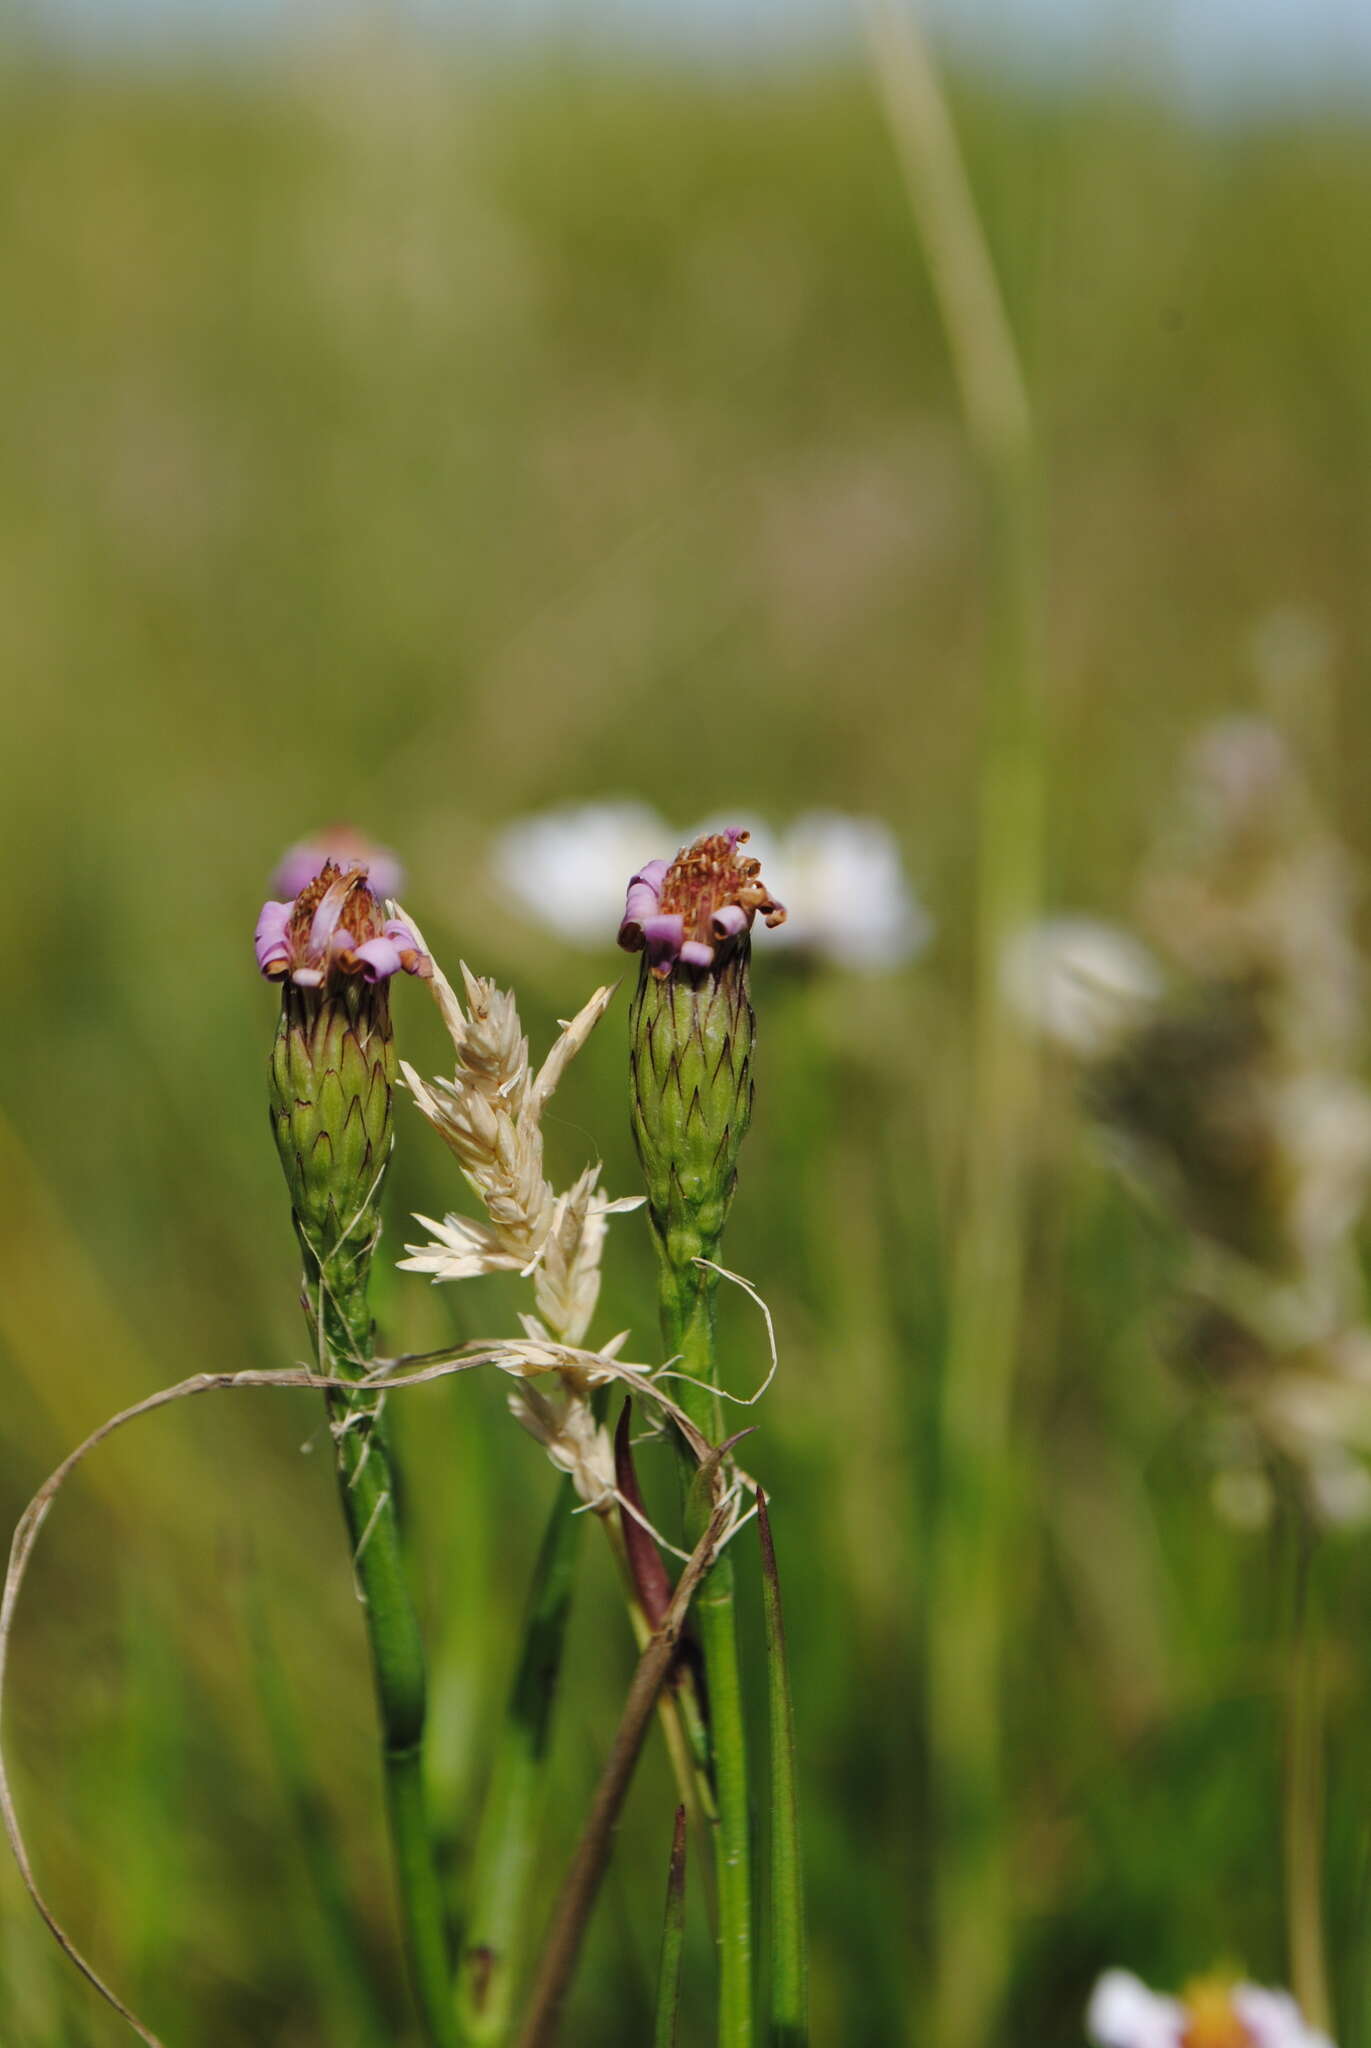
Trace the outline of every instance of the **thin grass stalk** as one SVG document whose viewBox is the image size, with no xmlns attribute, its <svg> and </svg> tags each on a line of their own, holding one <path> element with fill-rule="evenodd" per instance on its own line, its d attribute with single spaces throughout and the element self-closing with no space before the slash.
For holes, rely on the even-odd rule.
<svg viewBox="0 0 1371 2048">
<path fill-rule="evenodd" d="M 555 1910 L 518 2041 L 518 2048 L 549 2048 L 556 2036 L 563 2003 L 571 1982 L 601 1880 L 608 1863 L 614 1831 L 658 1697 L 676 1654 L 685 1616 L 703 1578 L 715 1563 L 731 1512 L 726 1503 L 716 1507 L 679 1578 L 669 1611 L 639 1659 L 616 1733 Z"/>
<path fill-rule="evenodd" d="M 767 1647 L 770 1757 L 770 1847 L 769 1922 L 771 1967 L 768 2022 L 769 2048 L 806 2048 L 809 2038 L 807 1947 L 800 1838 L 794 1719 L 778 1568 L 765 1495 L 759 1488 L 757 1502 Z"/>
<path fill-rule="evenodd" d="M 713 1827 L 718 1919 L 719 1985 L 718 2048 L 750 2048 L 754 2038 L 752 1867 L 749 1772 L 732 1559 L 726 1552 L 714 1563 L 696 1601 L 696 1621 L 705 1668 L 715 1810 Z M 715 1324 L 717 1277 L 694 1266 L 675 1270 L 663 1260 L 660 1270 L 662 1323 L 667 1351 L 678 1356 L 685 1377 L 676 1382 L 681 1408 L 709 1441 L 718 1442 L 723 1434 L 720 1403 L 715 1390 L 718 1373 Z M 693 1484 L 696 1468 L 683 1451 L 682 1475 Z"/>
<path fill-rule="evenodd" d="M 1328 1982 L 1323 1879 L 1325 1808 L 1322 1693 L 1320 1676 L 1318 1602 L 1314 1583 L 1316 1535 L 1302 1502 L 1292 1498 L 1282 1502 L 1292 1555 L 1292 1602 L 1288 1672 L 1284 1821 L 1285 1898 L 1291 1988 L 1309 2026 L 1331 2034 L 1331 2002 Z"/>
<path fill-rule="evenodd" d="M 384 1394 L 374 1391 L 354 1395 L 332 1389 L 325 1395 L 335 1447 L 340 1497 L 351 1544 L 356 1585 L 366 1624 L 380 1725 L 383 1777 L 404 1941 L 414 1997 L 430 2048 L 458 2048 L 451 1992 L 451 1967 L 442 1896 L 427 1816 L 423 1774 L 426 1679 L 422 1640 L 406 1576 L 396 1504 L 396 1489 L 384 1424 Z M 320 1370 L 345 1378 L 358 1376 L 374 1359 L 374 1329 L 365 1290 L 365 1263 L 348 1254 L 319 1265 L 302 1234 L 308 1306 L 317 1335 Z"/>
<path fill-rule="evenodd" d="M 653 2048 L 677 2048 L 678 2040 L 685 1934 L 685 1921 L 687 1838 L 687 1813 L 683 1804 L 676 1809 L 668 1877 L 659 1965 L 653 2041 Z"/>
<path fill-rule="evenodd" d="M 691 1821 L 703 1828 L 711 1826 L 716 1816 L 704 1713 L 692 1675 L 677 1662 L 657 1703 L 657 1713 L 678 1796 Z M 653 1622 L 637 1595 L 622 1536 L 610 1516 L 599 1518 L 622 1578 L 625 1607 L 637 1649 L 645 1648 L 653 1632 Z"/>
<path fill-rule="evenodd" d="M 530 1892 L 537 1868 L 539 1836 L 545 1807 L 552 1720 L 573 1593 L 582 1524 L 570 1478 L 560 1480 L 531 1579 L 518 1665 L 496 1745 L 489 1788 L 482 1809 L 468 1887 L 469 1907 L 459 1952 L 455 2007 L 461 2040 L 473 2048 L 495 2048 L 507 2039 L 515 2019 L 520 1957 L 528 1925 Z"/>
<path fill-rule="evenodd" d="M 467 1889 L 470 1902 L 458 1956 L 456 2006 L 460 2036 L 467 2048 L 496 2048 L 508 2038 L 516 2016 L 520 1954 L 526 1937 L 546 1792 L 552 1721 L 572 1599 L 582 1521 L 570 1480 L 561 1485 L 552 1507 L 531 1580 L 518 1666 L 499 1734 Z M 692 1754 L 675 1696 L 665 1688 L 656 1704 L 670 1763 L 683 1799 L 697 1817 L 711 1810 L 712 1792 Z M 652 1636 L 652 1624 L 636 1596 L 618 1526 L 611 1514 L 598 1516 L 621 1573 L 627 1614 L 640 1653 Z"/>
<path fill-rule="evenodd" d="M 976 976 L 963 1208 L 956 1236 L 940 1419 L 939 1484 L 930 1594 L 929 1699 L 930 1768 L 936 1795 L 935 1928 L 937 1963 L 929 2035 L 939 2048 L 984 2048 L 997 2034 L 1011 1947 L 1000 1723 L 1005 1632 L 1004 1571 L 1011 1478 L 1008 1439 L 1023 1284 L 1023 1165 L 1037 1093 L 1034 1059 L 1002 999 L 999 966 L 1006 937 L 1035 912 L 1040 894 L 1042 793 L 1038 653 L 1041 572 L 1033 430 L 1026 381 L 936 65 L 913 11 L 899 0 L 863 0 L 874 68 L 942 321 L 985 496 L 990 608 L 978 842 Z"/>
</svg>

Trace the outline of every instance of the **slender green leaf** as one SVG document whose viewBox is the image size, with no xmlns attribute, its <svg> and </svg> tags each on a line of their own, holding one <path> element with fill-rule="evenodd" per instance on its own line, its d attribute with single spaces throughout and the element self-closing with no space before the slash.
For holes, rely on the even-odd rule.
<svg viewBox="0 0 1371 2048">
<path fill-rule="evenodd" d="M 576 1496 L 570 1481 L 560 1482 L 532 1576 L 519 1662 L 494 1757 L 489 1788 L 481 1814 L 469 1886 L 469 1908 L 462 1939 L 457 1978 L 457 2013 L 462 2040 L 473 2048 L 492 2048 L 508 2039 L 514 2021 L 519 1966 L 530 1920 L 530 1891 L 537 1873 L 538 1838 L 545 1808 L 551 1723 L 573 1590 L 582 1519 L 575 1514 Z"/>
<path fill-rule="evenodd" d="M 765 1495 L 759 1488 L 757 1496 L 769 1678 L 770 1774 L 770 1870 L 769 1925 L 771 1976 L 768 2024 L 772 2048 L 802 2048 L 808 2037 L 807 1954 L 798 1807 L 793 1708 L 786 1650 L 779 1578 Z"/>
<path fill-rule="evenodd" d="M 682 1804 L 676 1808 L 672 1849 L 669 1868 L 659 1969 L 653 2048 L 677 2048 L 685 1929 L 685 1892 L 687 1849 L 686 1809 Z"/>
</svg>

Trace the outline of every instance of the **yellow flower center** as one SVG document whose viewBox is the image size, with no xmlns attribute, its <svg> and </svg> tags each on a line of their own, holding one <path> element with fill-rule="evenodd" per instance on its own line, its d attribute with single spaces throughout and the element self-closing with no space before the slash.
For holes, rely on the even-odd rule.
<svg viewBox="0 0 1371 2048">
<path fill-rule="evenodd" d="M 1182 2038 L 1182 2048 L 1254 2048 L 1253 2037 L 1234 2011 L 1231 1983 L 1220 1980 L 1205 1980 L 1189 1988 L 1182 1998 L 1188 2024 Z"/>
</svg>

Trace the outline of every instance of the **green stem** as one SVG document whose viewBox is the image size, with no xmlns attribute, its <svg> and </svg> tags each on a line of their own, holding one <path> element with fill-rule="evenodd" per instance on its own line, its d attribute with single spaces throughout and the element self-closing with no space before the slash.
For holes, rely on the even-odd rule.
<svg viewBox="0 0 1371 2048">
<path fill-rule="evenodd" d="M 727 1551 L 715 1561 L 695 1601 L 695 1611 L 705 1669 L 716 1808 L 714 1831 L 720 1965 L 718 2048 L 750 2048 L 753 2041 L 753 1945 L 751 1851 L 747 1753 L 732 1560 Z M 663 1258 L 661 1269 L 661 1311 L 666 1344 L 688 1377 L 675 1382 L 682 1409 L 711 1442 L 719 1442 L 723 1433 L 716 1387 L 715 1300 L 718 1277 L 695 1266 L 674 1233 L 671 1262 Z M 686 1459 L 682 1470 L 687 1481 L 695 1476 L 693 1462 Z"/>
<path fill-rule="evenodd" d="M 999 975 L 1004 942 L 1039 906 L 1043 827 L 1038 615 L 1042 591 L 1034 420 L 1023 366 L 932 49 L 908 0 L 864 0 L 873 64 L 960 391 L 963 418 L 985 493 L 989 609 L 977 864 L 976 997 L 970 1057 L 965 1194 L 954 1247 L 940 1425 L 939 1495 L 930 1571 L 929 1742 L 935 1788 L 937 1970 L 928 2032 L 939 2048 L 984 2048 L 1000 2036 L 1012 1945 L 1001 1713 L 1007 1626 L 1005 1575 L 1013 1478 L 1010 1425 L 1024 1281 L 1024 1167 L 1038 1090 L 1034 1061 L 1008 1010 Z"/>
<path fill-rule="evenodd" d="M 355 1581 L 366 1622 L 380 1726 L 383 1771 L 399 1904 L 414 1996 L 431 2048 L 456 2048 L 447 1935 L 423 1787 L 422 1749 L 426 1704 L 426 1675 L 420 1632 L 405 1573 L 392 1468 L 383 1417 L 383 1394 L 326 1395 L 335 1449 L 341 1503 L 351 1542 Z M 311 1273 L 312 1256 L 306 1244 L 308 1309 L 318 1338 L 320 1365 L 341 1376 L 357 1375 L 374 1356 L 374 1332 L 365 1290 L 366 1259 L 346 1250 Z"/>
<path fill-rule="evenodd" d="M 1318 1666 L 1318 1623 L 1312 1579 L 1315 1535 L 1302 1502 L 1289 1501 L 1284 1509 L 1293 1526 L 1294 1570 L 1287 1731 L 1285 1821 L 1286 1903 L 1291 1987 L 1306 2023 L 1324 2033 L 1331 2027 L 1323 1906 L 1324 1798 L 1321 1701 Z"/>
<path fill-rule="evenodd" d="M 492 2048 L 507 2039 L 514 2021 L 519 1957 L 529 1920 L 529 1893 L 537 1865 L 538 1835 L 545 1802 L 547 1751 L 583 1519 L 575 1514 L 576 1498 L 570 1479 L 562 1479 L 553 1502 L 531 1582 L 520 1658 L 496 1751 L 489 1790 L 482 1809 L 469 1889 L 470 1906 L 458 1963 L 456 2006 L 462 2040 L 473 2048 Z"/>
</svg>

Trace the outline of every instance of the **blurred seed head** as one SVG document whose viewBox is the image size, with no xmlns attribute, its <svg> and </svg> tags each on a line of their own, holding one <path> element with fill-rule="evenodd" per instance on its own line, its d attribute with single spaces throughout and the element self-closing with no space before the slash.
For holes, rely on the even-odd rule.
<svg viewBox="0 0 1371 2048">
<path fill-rule="evenodd" d="M 1371 1191 L 1371 1098 L 1360 1076 L 1364 967 L 1353 936 L 1351 870 L 1281 736 L 1261 720 L 1228 720 L 1199 735 L 1141 881 L 1140 910 L 1151 951 L 1130 935 L 1065 919 L 1021 935 L 1005 959 L 1006 989 L 1020 1011 L 1079 1058 L 1085 1099 L 1125 1164 L 1190 1238 L 1180 1357 L 1259 1449 L 1235 1459 L 1236 1479 L 1219 1494 L 1241 1519 L 1252 1520 L 1272 1461 L 1293 1468 L 1310 1511 L 1342 1519 L 1360 1511 L 1368 1489 L 1353 1477 L 1359 1455 L 1371 1447 L 1371 1380 L 1355 1362 L 1362 1306 L 1353 1238 Z"/>
<path fill-rule="evenodd" d="M 1153 1011 L 1163 991 L 1163 977 L 1155 958 L 1138 939 L 1116 926 L 1085 916 L 1063 916 L 1034 922 L 1011 936 L 1001 962 L 1002 986 L 1012 1007 L 1025 1022 L 1064 1049 L 1084 1059 L 1097 1060 L 1114 1051 Z"/>
</svg>

